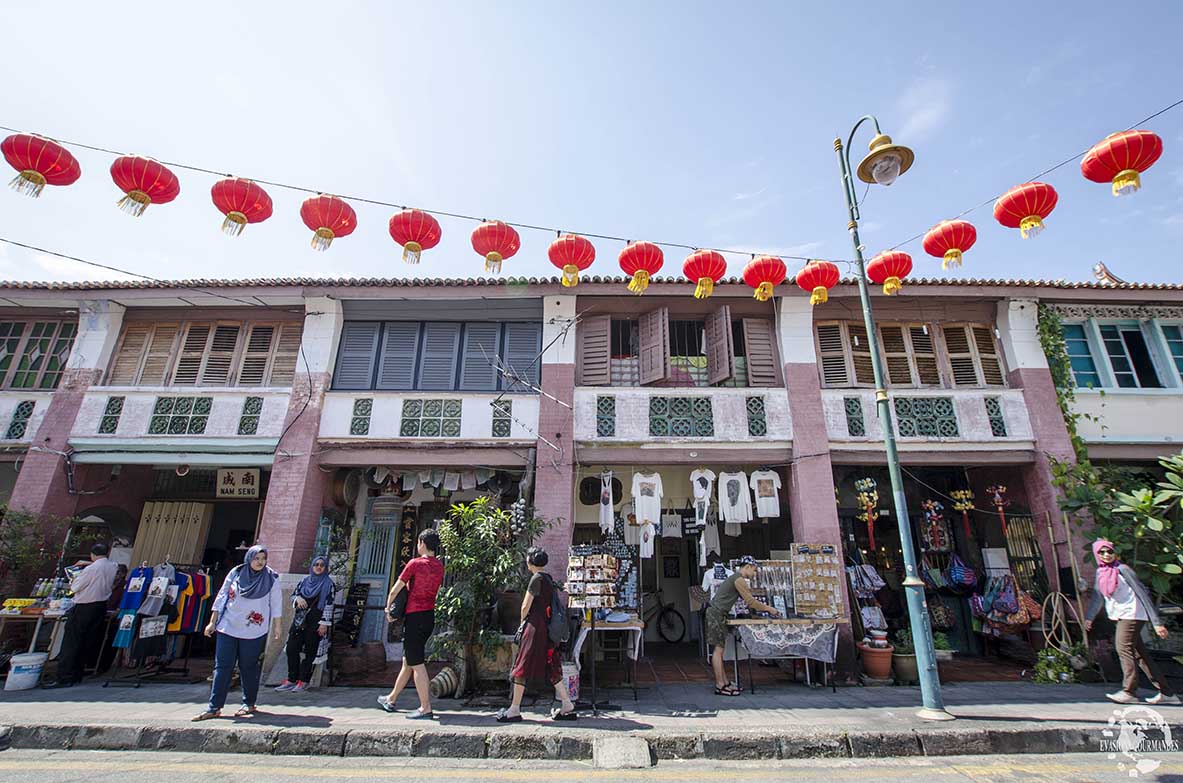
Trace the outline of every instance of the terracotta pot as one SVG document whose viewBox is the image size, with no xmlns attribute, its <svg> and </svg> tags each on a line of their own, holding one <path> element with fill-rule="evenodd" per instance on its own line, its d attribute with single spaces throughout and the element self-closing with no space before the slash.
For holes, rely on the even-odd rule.
<svg viewBox="0 0 1183 783">
<path fill-rule="evenodd" d="M 897 681 L 904 683 L 918 682 L 919 680 L 917 660 L 915 654 L 909 655 L 894 654 L 892 657 L 892 666 L 894 670 Z"/>
<path fill-rule="evenodd" d="M 890 676 L 892 664 L 893 647 L 875 648 L 860 644 L 856 645 L 861 652 L 863 671 L 868 677 L 876 679 L 884 679 Z"/>
</svg>

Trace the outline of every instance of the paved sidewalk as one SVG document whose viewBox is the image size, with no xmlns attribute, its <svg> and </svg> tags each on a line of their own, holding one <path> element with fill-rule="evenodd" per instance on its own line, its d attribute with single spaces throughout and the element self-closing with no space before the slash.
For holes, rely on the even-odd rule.
<svg viewBox="0 0 1183 783">
<path fill-rule="evenodd" d="M 578 722 L 555 724 L 545 718 L 551 706 L 540 702 L 527 710 L 524 723 L 505 726 L 493 722 L 494 709 L 467 708 L 453 699 L 435 703 L 435 721 L 414 721 L 381 711 L 374 702 L 378 689 L 331 688 L 295 695 L 266 690 L 260 694 L 260 714 L 250 719 L 220 719 L 193 725 L 188 719 L 200 711 L 209 692 L 206 685 L 147 684 L 138 689 L 83 685 L 60 691 L 0 692 L 0 726 L 10 727 L 13 747 L 166 750 L 295 754 L 434 756 L 465 758 L 591 758 L 597 738 L 630 736 L 646 741 L 654 758 L 752 759 L 833 756 L 842 757 L 1084 751 L 1098 749 L 1115 707 L 1104 699 L 1105 687 L 1086 685 L 1054 686 L 1025 683 L 946 684 L 944 692 L 947 707 L 959 720 L 937 724 L 914 716 L 920 702 L 919 689 L 906 687 L 817 689 L 785 684 L 735 698 L 718 697 L 702 686 L 665 685 L 643 690 L 635 703 L 630 691 L 612 691 L 612 702 L 623 709 L 595 718 L 582 713 Z M 1183 707 L 1160 707 L 1158 713 L 1183 737 Z M 409 692 L 399 704 L 409 710 L 415 703 Z"/>
</svg>

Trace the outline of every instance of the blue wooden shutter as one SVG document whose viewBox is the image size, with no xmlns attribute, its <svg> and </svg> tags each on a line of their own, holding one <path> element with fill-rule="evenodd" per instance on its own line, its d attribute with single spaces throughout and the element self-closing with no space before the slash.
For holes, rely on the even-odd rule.
<svg viewBox="0 0 1183 783">
<path fill-rule="evenodd" d="M 379 367 L 376 389 L 408 390 L 414 389 L 415 367 L 418 350 L 420 325 L 418 322 L 389 322 L 385 324 L 381 351 L 379 357 Z"/>
<path fill-rule="evenodd" d="M 502 359 L 505 366 L 512 369 L 522 380 L 521 382 L 502 377 L 501 388 L 511 391 L 528 392 L 539 385 L 541 361 L 539 354 L 541 346 L 541 323 L 536 322 L 505 323 L 505 338 Z"/>
<path fill-rule="evenodd" d="M 496 363 L 500 354 L 500 344 L 501 324 L 486 322 L 470 323 L 465 326 L 461 361 L 460 390 L 488 391 L 496 390 L 498 386 L 498 374 Z"/>
<path fill-rule="evenodd" d="M 334 388 L 346 390 L 365 390 L 371 388 L 377 350 L 380 323 L 374 322 L 347 322 L 343 326 L 335 374 Z"/>
<path fill-rule="evenodd" d="M 423 390 L 454 390 L 456 382 L 456 371 L 460 338 L 460 324 L 448 322 L 428 322 L 423 324 L 423 335 L 417 383 L 417 388 Z"/>
</svg>

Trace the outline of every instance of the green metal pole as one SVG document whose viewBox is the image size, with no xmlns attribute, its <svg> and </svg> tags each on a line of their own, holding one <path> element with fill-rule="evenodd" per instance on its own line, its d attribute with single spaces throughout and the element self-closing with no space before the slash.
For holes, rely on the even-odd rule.
<svg viewBox="0 0 1183 783">
<path fill-rule="evenodd" d="M 833 142 L 839 161 L 850 221 L 848 225 L 855 254 L 860 297 L 872 363 L 878 416 L 883 430 L 887 462 L 905 569 L 904 587 L 919 673 L 923 707 L 918 713 L 919 717 L 934 720 L 950 720 L 954 718 L 944 708 L 923 581 L 918 576 L 916 559 L 889 402 L 877 342 L 877 338 L 858 227 L 859 214 L 850 164 L 840 138 Z M 863 117 L 851 132 L 851 139 L 862 121 L 869 119 L 878 124 L 873 117 Z"/>
</svg>

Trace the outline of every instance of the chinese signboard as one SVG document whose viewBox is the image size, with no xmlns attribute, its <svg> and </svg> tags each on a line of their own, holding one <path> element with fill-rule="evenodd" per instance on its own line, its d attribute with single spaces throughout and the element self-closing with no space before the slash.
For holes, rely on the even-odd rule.
<svg viewBox="0 0 1183 783">
<path fill-rule="evenodd" d="M 260 471 L 256 469 L 218 469 L 217 474 L 217 485 L 216 498 L 257 499 L 259 495 Z"/>
</svg>

